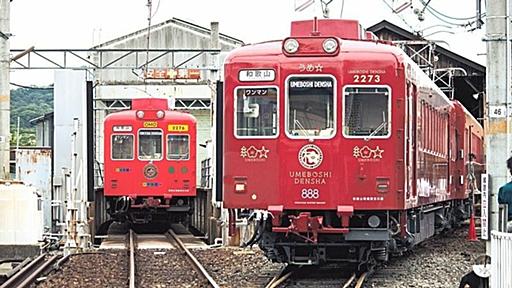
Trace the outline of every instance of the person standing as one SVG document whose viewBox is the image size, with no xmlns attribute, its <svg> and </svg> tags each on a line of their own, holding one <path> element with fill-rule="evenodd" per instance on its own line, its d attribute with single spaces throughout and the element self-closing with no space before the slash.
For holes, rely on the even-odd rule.
<svg viewBox="0 0 512 288">
<path fill-rule="evenodd" d="M 507 231 L 510 232 L 512 231 L 512 181 L 500 187 L 498 197 L 498 203 L 501 204 L 507 204 L 508 206 L 508 213 L 507 217 L 508 221 L 507 226 Z M 507 167 L 512 176 L 512 157 L 510 157 L 507 161 Z"/>
</svg>

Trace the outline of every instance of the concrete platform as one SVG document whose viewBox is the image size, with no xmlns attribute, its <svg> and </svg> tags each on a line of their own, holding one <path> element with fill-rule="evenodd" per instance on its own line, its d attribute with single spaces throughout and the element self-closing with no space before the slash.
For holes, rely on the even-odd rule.
<svg viewBox="0 0 512 288">
<path fill-rule="evenodd" d="M 24 259 L 28 257 L 34 257 L 40 254 L 40 246 L 38 245 L 0 245 L 0 259 L 11 259 L 15 258 L 20 259 Z"/>
<path fill-rule="evenodd" d="M 128 240 L 127 235 L 108 235 L 108 237 L 102 241 L 101 245 L 100 245 L 99 249 L 126 249 L 126 244 Z"/>
<path fill-rule="evenodd" d="M 179 224 L 174 224 L 170 226 L 180 240 L 184 243 L 185 247 L 189 249 L 207 249 L 208 245 L 200 239 L 196 237 L 187 230 L 183 225 Z"/>
<path fill-rule="evenodd" d="M 168 239 L 166 235 L 156 234 L 137 234 L 137 248 L 140 249 L 174 249 L 177 248 L 173 246 Z"/>
</svg>

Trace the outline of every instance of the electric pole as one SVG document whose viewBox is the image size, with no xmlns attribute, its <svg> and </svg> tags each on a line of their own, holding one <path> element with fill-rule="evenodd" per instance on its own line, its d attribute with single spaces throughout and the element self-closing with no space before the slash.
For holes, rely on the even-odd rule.
<svg viewBox="0 0 512 288">
<path fill-rule="evenodd" d="M 10 70 L 10 58 L 9 54 L 10 50 L 9 44 L 10 30 L 10 0 L 0 0 L 0 178 L 9 179 L 10 141 L 10 80 L 9 76 Z"/>
<path fill-rule="evenodd" d="M 485 39 L 487 44 L 486 97 L 487 110 L 485 127 L 486 157 L 486 168 L 490 179 L 489 192 L 489 231 L 498 230 L 498 209 L 497 196 L 499 187 L 508 182 L 509 177 L 505 162 L 511 155 L 511 134 L 512 130 L 511 115 L 512 111 L 511 90 L 511 69 L 510 16 L 510 0 L 489 0 L 486 6 L 486 35 Z M 487 254 L 490 255 L 490 232 L 487 247 Z"/>
</svg>

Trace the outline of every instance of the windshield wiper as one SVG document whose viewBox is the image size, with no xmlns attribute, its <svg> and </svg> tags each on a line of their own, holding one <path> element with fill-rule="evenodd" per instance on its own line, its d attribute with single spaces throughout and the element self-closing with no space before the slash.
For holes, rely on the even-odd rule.
<svg viewBox="0 0 512 288">
<path fill-rule="evenodd" d="M 383 113 L 383 122 L 372 132 L 366 137 L 364 139 L 365 141 L 369 141 L 369 138 L 374 136 L 383 129 L 387 126 L 387 120 L 386 122 L 384 111 Z"/>
<path fill-rule="evenodd" d="M 296 117 L 296 109 L 294 109 L 293 118 L 294 118 L 293 121 L 294 125 L 294 129 L 295 131 L 297 126 L 301 132 L 307 137 L 308 135 L 305 128 Z"/>
<path fill-rule="evenodd" d="M 308 135 L 305 128 L 299 121 L 300 120 L 294 119 L 294 125 L 296 125 L 299 129 L 304 135 L 304 136 L 308 136 Z"/>
</svg>

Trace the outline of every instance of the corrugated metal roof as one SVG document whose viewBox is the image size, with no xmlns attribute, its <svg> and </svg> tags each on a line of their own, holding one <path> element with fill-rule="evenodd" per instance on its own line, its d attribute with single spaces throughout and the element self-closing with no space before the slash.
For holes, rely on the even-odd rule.
<svg viewBox="0 0 512 288">
<path fill-rule="evenodd" d="M 150 26 L 151 31 L 164 28 L 173 25 L 178 26 L 182 28 L 203 34 L 208 38 L 210 37 L 211 29 L 206 28 L 183 20 L 177 18 L 173 18 L 163 22 Z M 148 31 L 148 28 L 144 28 L 137 31 L 116 38 L 93 47 L 92 49 L 106 48 L 107 47 L 132 38 L 138 37 Z M 243 41 L 225 34 L 219 33 L 219 40 L 224 42 L 231 43 L 237 47 L 244 44 Z"/>
<path fill-rule="evenodd" d="M 380 22 L 367 28 L 367 30 L 371 31 L 376 34 L 386 30 L 392 33 L 397 35 L 404 40 L 427 40 L 420 36 L 413 33 L 391 23 L 385 20 Z M 483 74 L 486 72 L 486 67 L 451 51 L 440 46 L 436 46 L 436 52 L 444 55 L 458 62 L 462 63 Z"/>
</svg>

